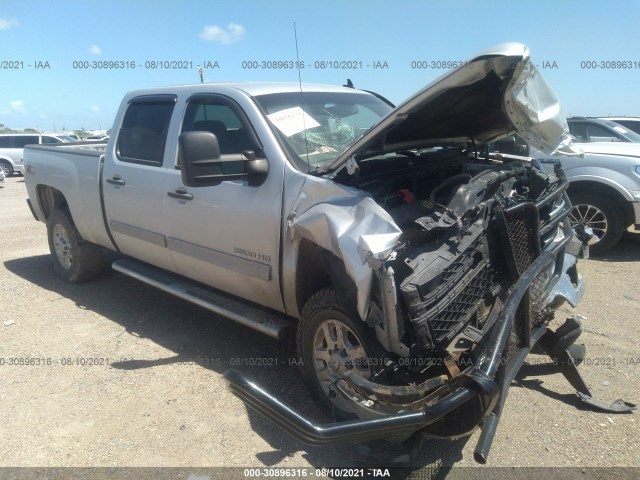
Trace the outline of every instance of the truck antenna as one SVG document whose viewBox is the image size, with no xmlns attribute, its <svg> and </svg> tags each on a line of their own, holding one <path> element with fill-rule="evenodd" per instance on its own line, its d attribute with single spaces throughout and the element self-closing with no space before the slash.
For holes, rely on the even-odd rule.
<svg viewBox="0 0 640 480">
<path fill-rule="evenodd" d="M 308 143 L 307 138 L 306 131 L 305 118 L 303 106 L 303 93 L 301 75 L 301 70 L 299 54 L 297 34 L 296 24 L 297 23 L 293 22 L 294 32 L 295 45 L 296 49 L 296 63 L 298 74 L 300 97 L 300 107 L 302 115 L 303 130 L 305 142 L 306 157 L 307 163 L 307 172 L 310 172 Z"/>
</svg>

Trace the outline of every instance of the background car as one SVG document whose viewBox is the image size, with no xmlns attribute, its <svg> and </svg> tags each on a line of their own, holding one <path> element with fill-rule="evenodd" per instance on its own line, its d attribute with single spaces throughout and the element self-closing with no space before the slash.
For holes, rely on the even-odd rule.
<svg viewBox="0 0 640 480">
<path fill-rule="evenodd" d="M 568 194 L 572 204 L 572 214 L 570 218 L 574 226 L 579 225 L 591 228 L 598 239 L 589 249 L 594 256 L 604 254 L 617 243 L 625 229 L 633 225 L 640 231 L 640 144 L 627 141 L 609 141 L 575 142 L 585 153 L 579 156 L 548 155 L 529 147 L 520 137 L 512 135 L 490 145 L 489 152 L 496 152 L 526 156 L 530 155 L 539 161 L 542 168 L 549 173 L 553 172 L 553 164 L 557 162 L 561 163 L 570 182 Z M 598 128 L 615 128 L 609 120 L 600 125 L 599 119 L 583 119 L 578 120 L 574 118 L 573 125 L 588 125 L 587 135 L 593 133 L 593 138 L 602 138 L 603 131 Z"/>
<path fill-rule="evenodd" d="M 6 177 L 11 177 L 15 172 L 20 173 L 24 173 L 24 169 L 22 162 L 23 149 L 25 145 L 34 144 L 48 144 L 65 143 L 65 140 L 55 135 L 47 134 L 39 134 L 0 134 L 0 168 L 3 170 Z"/>
<path fill-rule="evenodd" d="M 601 119 L 606 120 L 613 121 L 627 128 L 628 129 L 640 134 L 640 117 L 600 117 Z"/>
<path fill-rule="evenodd" d="M 633 131 L 620 124 L 609 119 L 605 119 L 588 117 L 571 117 L 566 120 L 570 128 L 570 132 L 575 138 L 574 143 L 614 142 L 627 142 L 640 143 L 640 134 Z"/>
</svg>

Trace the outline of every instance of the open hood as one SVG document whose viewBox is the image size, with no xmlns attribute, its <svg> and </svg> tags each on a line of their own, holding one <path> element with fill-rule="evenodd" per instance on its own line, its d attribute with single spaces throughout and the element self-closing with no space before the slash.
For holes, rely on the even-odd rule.
<svg viewBox="0 0 640 480">
<path fill-rule="evenodd" d="M 327 171 L 334 171 L 342 166 L 352 157 L 360 158 L 387 152 L 441 145 L 464 144 L 471 140 L 479 145 L 496 140 L 516 132 L 532 146 L 546 153 L 557 153 L 574 154 L 579 153 L 572 147 L 567 124 L 556 95 L 530 61 L 528 47 L 518 43 L 507 43 L 493 47 L 481 53 L 458 68 L 447 73 L 397 107 L 375 125 L 328 167 Z"/>
</svg>

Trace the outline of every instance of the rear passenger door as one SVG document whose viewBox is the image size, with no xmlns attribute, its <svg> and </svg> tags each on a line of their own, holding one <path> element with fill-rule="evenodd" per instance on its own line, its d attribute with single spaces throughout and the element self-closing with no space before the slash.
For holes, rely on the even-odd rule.
<svg viewBox="0 0 640 480">
<path fill-rule="evenodd" d="M 130 101 L 116 140 L 115 151 L 104 164 L 101 186 L 103 190 L 106 218 L 112 235 L 118 248 L 124 253 L 147 262 L 171 270 L 175 270 L 166 246 L 167 223 L 164 214 L 164 203 L 170 179 L 169 173 L 163 164 L 168 133 L 177 97 L 173 95 L 149 95 L 134 98 Z"/>
</svg>

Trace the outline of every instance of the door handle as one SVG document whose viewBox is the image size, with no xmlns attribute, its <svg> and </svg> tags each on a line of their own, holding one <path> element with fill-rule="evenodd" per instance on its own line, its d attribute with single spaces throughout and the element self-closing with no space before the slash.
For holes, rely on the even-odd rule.
<svg viewBox="0 0 640 480">
<path fill-rule="evenodd" d="M 107 177 L 106 182 L 113 185 L 122 186 L 126 184 L 127 183 L 118 176 L 114 176 L 113 178 L 108 178 Z"/>
<path fill-rule="evenodd" d="M 189 193 L 183 188 L 179 188 L 174 192 L 170 191 L 166 193 L 169 197 L 178 199 L 183 200 L 191 200 L 193 199 L 193 195 Z"/>
</svg>

